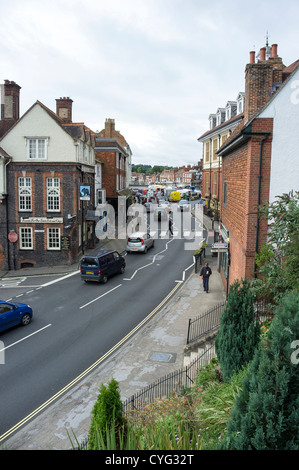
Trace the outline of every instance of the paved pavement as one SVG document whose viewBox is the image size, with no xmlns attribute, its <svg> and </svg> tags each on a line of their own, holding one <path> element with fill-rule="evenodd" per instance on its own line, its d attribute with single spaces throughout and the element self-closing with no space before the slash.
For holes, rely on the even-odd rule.
<svg viewBox="0 0 299 470">
<path fill-rule="evenodd" d="M 99 388 L 102 383 L 106 384 L 112 377 L 118 381 L 121 393 L 121 398 L 125 400 L 159 378 L 179 369 L 183 366 L 184 352 L 189 318 L 193 318 L 205 312 L 225 299 L 225 292 L 220 275 L 217 271 L 217 257 L 212 257 L 208 249 L 206 258 L 213 271 L 210 281 L 210 291 L 208 295 L 203 291 L 202 282 L 194 269 L 190 277 L 186 280 L 165 305 L 130 337 L 104 360 L 97 365 L 43 411 L 21 428 L 4 442 L 0 443 L 0 447 L 10 450 L 66 450 L 71 448 L 70 436 L 75 435 L 77 440 L 81 443 L 87 437 L 91 418 L 91 411 L 99 393 Z M 47 268 L 47 272 L 60 273 L 76 269 L 78 266 Z M 205 224 L 211 235 L 211 220 L 205 217 Z M 115 240 L 109 243 L 121 250 L 121 241 Z M 161 360 L 166 354 L 173 359 L 168 362 Z M 38 269 L 29 268 L 27 273 L 36 274 Z M 22 274 L 26 275 L 26 270 L 22 268 Z"/>
</svg>

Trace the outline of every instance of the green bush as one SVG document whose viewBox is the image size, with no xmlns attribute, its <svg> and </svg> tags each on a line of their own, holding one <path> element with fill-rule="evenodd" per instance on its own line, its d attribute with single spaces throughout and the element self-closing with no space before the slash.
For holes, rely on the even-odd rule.
<svg viewBox="0 0 299 470">
<path fill-rule="evenodd" d="M 254 357 L 248 368 L 248 372 L 244 380 L 242 391 L 237 397 L 228 422 L 228 433 L 221 447 L 222 449 L 243 450 L 299 450 L 299 397 L 298 393 L 299 387 L 298 361 L 295 355 L 297 342 L 299 338 L 299 293 L 294 292 L 284 298 L 278 308 L 270 327 L 267 339 L 267 346 L 256 350 Z"/>
<path fill-rule="evenodd" d="M 124 428 L 125 423 L 125 419 L 123 415 L 123 406 L 120 397 L 118 382 L 112 378 L 107 387 L 103 384 L 101 384 L 98 397 L 92 411 L 92 417 L 89 434 L 89 450 L 97 449 L 97 442 L 99 441 L 99 437 L 107 436 L 107 430 L 111 431 L 111 427 L 115 427 L 117 434 L 117 429 Z"/>
<path fill-rule="evenodd" d="M 220 363 L 224 379 L 227 380 L 236 372 L 246 365 L 252 360 L 254 352 L 260 340 L 260 325 L 255 321 L 254 314 L 254 298 L 248 281 L 245 279 L 241 281 L 235 281 L 230 288 L 226 307 L 221 317 L 221 325 L 215 341 L 215 346 L 217 357 Z"/>
</svg>

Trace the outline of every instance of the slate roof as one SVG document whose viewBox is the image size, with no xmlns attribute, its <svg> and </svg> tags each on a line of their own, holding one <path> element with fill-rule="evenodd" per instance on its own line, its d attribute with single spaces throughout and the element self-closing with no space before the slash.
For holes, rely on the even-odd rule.
<svg viewBox="0 0 299 470">
<path fill-rule="evenodd" d="M 277 95 L 286 85 L 291 79 L 294 74 L 295 74 L 299 67 L 299 59 L 283 69 L 284 80 L 277 90 L 273 94 L 269 100 L 260 108 L 255 112 L 247 122 L 244 122 L 244 116 L 242 120 L 222 146 L 218 149 L 217 154 L 221 155 L 228 146 L 229 146 L 240 137 L 242 136 L 244 130 L 249 127 L 252 123 L 254 119 L 258 118 L 262 111 L 267 108 L 268 105 L 275 99 Z"/>
</svg>

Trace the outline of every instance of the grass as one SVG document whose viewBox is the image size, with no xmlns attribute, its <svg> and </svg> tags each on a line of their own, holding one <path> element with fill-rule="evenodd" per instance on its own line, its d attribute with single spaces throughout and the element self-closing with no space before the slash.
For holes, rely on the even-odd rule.
<svg viewBox="0 0 299 470">
<path fill-rule="evenodd" d="M 215 450 L 219 441 L 226 432 L 226 425 L 234 399 L 241 387 L 246 369 L 233 376 L 230 382 L 223 382 L 220 368 L 215 360 L 212 363 L 199 369 L 193 387 L 182 395 L 174 393 L 171 397 L 157 400 L 137 411 L 128 412 L 126 426 L 116 429 L 114 425 L 104 430 L 98 430 L 96 437 L 98 450 Z M 72 447 L 79 447 L 77 443 Z"/>
</svg>

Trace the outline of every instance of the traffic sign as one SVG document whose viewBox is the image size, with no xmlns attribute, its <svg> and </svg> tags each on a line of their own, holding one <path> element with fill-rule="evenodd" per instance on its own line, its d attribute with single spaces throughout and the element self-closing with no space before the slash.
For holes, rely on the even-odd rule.
<svg viewBox="0 0 299 470">
<path fill-rule="evenodd" d="M 8 238 L 10 242 L 16 242 L 18 240 L 18 236 L 16 232 L 13 231 L 8 234 Z"/>
</svg>

